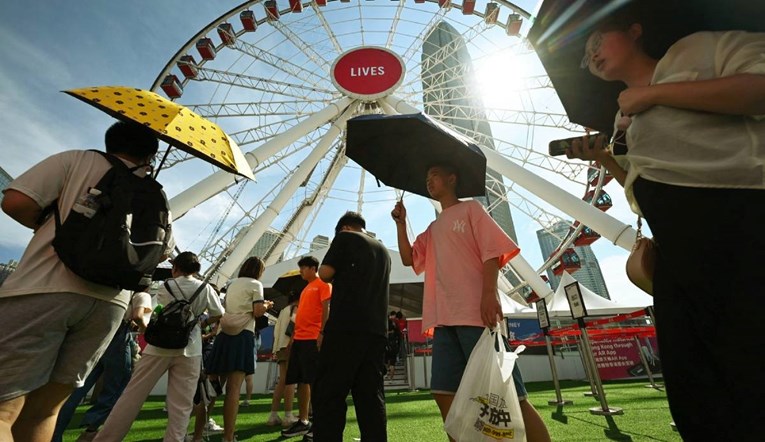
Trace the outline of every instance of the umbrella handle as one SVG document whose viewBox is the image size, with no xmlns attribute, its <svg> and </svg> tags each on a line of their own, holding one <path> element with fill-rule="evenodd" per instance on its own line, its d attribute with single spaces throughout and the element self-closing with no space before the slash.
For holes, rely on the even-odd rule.
<svg viewBox="0 0 765 442">
<path fill-rule="evenodd" d="M 168 143 L 168 147 L 162 159 L 154 172 L 154 177 L 155 181 L 157 177 L 160 170 L 167 158 L 172 147 Z"/>
</svg>

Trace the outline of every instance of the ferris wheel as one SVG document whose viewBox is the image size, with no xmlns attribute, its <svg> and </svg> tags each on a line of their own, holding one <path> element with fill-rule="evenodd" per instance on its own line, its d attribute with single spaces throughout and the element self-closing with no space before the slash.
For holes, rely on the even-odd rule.
<svg viewBox="0 0 765 442">
<path fill-rule="evenodd" d="M 532 48 L 521 34 L 531 15 L 509 1 L 464 1 L 460 4 L 447 0 L 382 1 L 350 0 L 255 0 L 242 3 L 209 23 L 181 46 L 158 75 L 152 88 L 217 123 L 240 145 L 254 171 L 257 181 L 237 181 L 234 175 L 214 170 L 174 148 L 168 155 L 162 174 L 179 184 L 169 190 L 174 218 L 195 225 L 193 236 L 181 239 L 186 249 L 200 250 L 199 257 L 212 265 L 224 281 L 232 276 L 255 247 L 268 265 L 306 251 L 322 223 L 332 223 L 346 210 L 356 210 L 367 215 L 388 213 L 401 193 L 380 184 L 344 154 L 345 121 L 358 115 L 424 112 L 490 150 L 485 205 L 494 218 L 513 217 L 502 226 L 514 237 L 514 228 L 548 230 L 560 242 L 554 253 L 534 269 L 536 275 L 548 269 L 560 271 L 577 267 L 571 246 L 591 243 L 600 236 L 590 226 L 609 224 L 597 230 L 622 247 L 628 248 L 631 228 L 603 214 L 610 201 L 602 186 L 610 179 L 599 166 L 547 155 L 547 141 L 583 133 L 583 129 L 569 122 Z M 587 206 L 599 225 L 561 211 L 561 199 Z M 552 198 L 541 198 L 517 173 L 536 183 L 540 179 L 555 186 Z M 525 274 L 510 278 L 514 292 L 540 286 Z M 425 198 L 405 196 L 410 215 L 416 206 L 432 215 L 434 209 Z M 375 50 L 389 60 L 381 64 Z"/>
</svg>

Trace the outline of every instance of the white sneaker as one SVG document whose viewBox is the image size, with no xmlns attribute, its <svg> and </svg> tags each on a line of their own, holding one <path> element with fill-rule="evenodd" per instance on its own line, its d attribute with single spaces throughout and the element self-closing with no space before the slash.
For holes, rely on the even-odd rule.
<svg viewBox="0 0 765 442">
<path fill-rule="evenodd" d="M 277 413 L 271 413 L 266 423 L 266 425 L 271 426 L 275 426 L 280 425 L 284 422 L 282 420 Z"/>
<path fill-rule="evenodd" d="M 209 418 L 208 422 L 205 425 L 205 431 L 210 432 L 222 432 L 224 429 L 215 422 L 213 418 Z"/>
<path fill-rule="evenodd" d="M 285 416 L 281 421 L 283 428 L 287 428 L 297 421 L 298 419 L 297 417 L 291 414 L 287 415 L 285 415 Z"/>
</svg>

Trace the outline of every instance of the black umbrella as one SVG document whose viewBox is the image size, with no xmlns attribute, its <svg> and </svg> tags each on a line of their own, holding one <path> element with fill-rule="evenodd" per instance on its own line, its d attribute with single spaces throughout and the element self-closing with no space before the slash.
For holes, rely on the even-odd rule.
<svg viewBox="0 0 765 442">
<path fill-rule="evenodd" d="M 301 277 L 299 270 L 294 270 L 286 273 L 279 277 L 273 284 L 272 288 L 278 291 L 283 295 L 288 296 L 292 293 L 299 295 L 306 286 L 309 283 Z"/>
<path fill-rule="evenodd" d="M 459 175 L 457 190 L 457 197 L 485 196 L 486 168 L 486 158 L 478 147 L 470 140 L 424 114 L 419 113 L 406 115 L 363 115 L 347 121 L 346 155 L 387 185 L 430 198 L 425 181 L 428 168 L 436 163 L 448 163 L 457 168 Z"/>
<path fill-rule="evenodd" d="M 600 21 L 624 6 L 634 8 L 644 29 L 643 44 L 647 54 L 659 59 L 672 44 L 682 37 L 701 30 L 730 30 L 737 29 L 760 32 L 765 31 L 765 2 L 758 0 L 727 0 L 723 2 L 710 0 L 545 0 L 527 37 L 533 45 L 565 109 L 570 121 L 608 134 L 612 133 L 614 117 L 618 109 L 617 101 L 618 95 L 626 86 L 620 82 L 606 82 L 591 75 L 587 69 L 580 69 L 580 63 L 585 51 L 585 44 L 589 34 Z"/>
</svg>

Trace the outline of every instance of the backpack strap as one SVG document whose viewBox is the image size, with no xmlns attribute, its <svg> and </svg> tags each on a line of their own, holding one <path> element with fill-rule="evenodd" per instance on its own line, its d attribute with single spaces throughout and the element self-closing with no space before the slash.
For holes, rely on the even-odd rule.
<svg viewBox="0 0 765 442">
<path fill-rule="evenodd" d="M 175 296 L 171 290 L 168 283 L 168 280 L 166 280 L 163 285 L 170 295 L 176 300 L 178 300 L 178 297 Z M 176 284 L 177 286 L 177 281 Z M 180 290 L 180 287 L 179 288 Z"/>
</svg>

